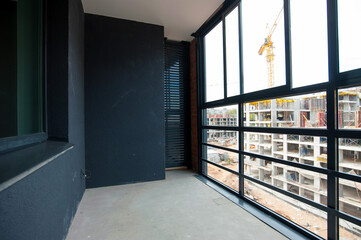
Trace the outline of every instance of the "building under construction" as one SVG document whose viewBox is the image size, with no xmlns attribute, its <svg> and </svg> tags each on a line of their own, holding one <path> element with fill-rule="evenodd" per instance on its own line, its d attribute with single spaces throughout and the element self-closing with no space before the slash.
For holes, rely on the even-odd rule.
<svg viewBox="0 0 361 240">
<path fill-rule="evenodd" d="M 318 93 L 300 96 L 260 101 L 248 103 L 243 106 L 244 111 L 243 122 L 245 126 L 256 127 L 270 127 L 321 128 L 325 128 L 327 123 L 326 108 L 326 93 Z M 244 151 L 260 155 L 322 168 L 327 168 L 327 137 L 315 136 L 245 132 L 243 137 L 244 143 Z M 271 161 L 264 160 L 244 155 L 244 174 L 249 176 L 324 205 L 327 205 L 327 175 L 313 172 Z M 339 91 L 338 106 L 338 128 L 361 128 L 361 88 L 354 88 Z M 357 175 L 361 175 L 361 139 L 339 138 L 338 142 L 339 146 L 339 171 Z M 357 217 L 361 217 L 361 184 L 345 180 L 339 180 L 339 207 L 341 211 Z M 207 140 L 210 144 L 237 149 L 237 132 L 233 131 L 207 130 Z M 226 113 L 230 110 L 225 109 L 213 109 L 207 112 L 207 124 L 212 126 L 237 126 L 237 115 Z M 224 152 L 210 148 L 208 152 L 208 159 L 219 164 L 226 163 L 228 157 L 233 161 L 238 163 L 238 156 L 230 154 L 223 156 Z M 293 205 L 326 219 L 327 214 L 313 208 L 308 208 L 304 204 L 298 205 L 296 200 L 285 198 L 280 194 L 276 194 L 278 198 L 288 201 Z M 346 229 L 361 236 L 361 226 L 340 223 Z M 269 192 L 268 188 L 262 189 Z"/>
</svg>

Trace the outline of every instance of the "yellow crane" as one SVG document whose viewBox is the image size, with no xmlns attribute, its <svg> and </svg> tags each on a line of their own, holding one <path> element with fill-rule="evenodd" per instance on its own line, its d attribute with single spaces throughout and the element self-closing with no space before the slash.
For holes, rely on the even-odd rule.
<svg viewBox="0 0 361 240">
<path fill-rule="evenodd" d="M 259 56 L 260 54 L 261 56 L 266 48 L 267 53 L 266 54 L 266 58 L 268 69 L 268 87 L 273 87 L 275 83 L 274 82 L 274 58 L 273 47 L 274 49 L 273 43 L 271 39 L 274 32 L 277 26 L 280 19 L 281 15 L 283 11 L 283 5 L 282 7 L 276 18 L 276 19 L 268 34 L 267 38 L 265 38 L 265 42 L 264 43 L 260 48 L 258 52 Z"/>
</svg>

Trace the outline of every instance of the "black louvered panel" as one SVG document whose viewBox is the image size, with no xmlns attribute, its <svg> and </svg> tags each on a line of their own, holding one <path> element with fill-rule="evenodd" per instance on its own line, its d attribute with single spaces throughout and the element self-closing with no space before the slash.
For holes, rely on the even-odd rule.
<svg viewBox="0 0 361 240">
<path fill-rule="evenodd" d="M 183 166 L 187 165 L 189 150 L 187 137 L 188 109 L 186 95 L 186 91 L 190 89 L 188 88 L 189 82 L 189 71 L 188 67 L 189 51 L 189 47 L 188 43 L 167 41 L 165 43 L 165 113 L 166 135 L 166 168 Z"/>
</svg>

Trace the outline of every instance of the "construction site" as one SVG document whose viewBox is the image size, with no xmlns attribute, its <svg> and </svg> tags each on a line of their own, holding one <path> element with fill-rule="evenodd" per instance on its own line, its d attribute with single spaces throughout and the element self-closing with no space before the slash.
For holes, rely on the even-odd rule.
<svg viewBox="0 0 361 240">
<path fill-rule="evenodd" d="M 244 111 L 243 122 L 244 126 L 261 127 L 326 128 L 326 96 L 324 92 L 312 94 L 247 103 L 243 107 Z M 245 132 L 243 134 L 244 151 L 274 158 L 327 169 L 327 137 L 298 135 Z M 271 161 L 264 160 L 244 155 L 244 173 L 248 176 L 324 205 L 327 205 L 327 175 L 314 172 Z M 325 238 L 327 233 L 327 213 L 255 183 L 245 180 L 245 195 L 315 233 Z M 338 128 L 361 128 L 361 87 L 340 90 L 338 94 Z M 339 138 L 338 143 L 339 154 L 338 161 L 339 171 L 361 176 L 361 139 Z M 339 210 L 356 217 L 361 218 L 361 184 L 347 180 L 339 179 Z M 237 105 L 207 110 L 207 126 L 238 126 L 237 112 L 236 114 Z M 207 129 L 207 144 L 238 150 L 238 131 Z M 208 160 L 238 172 L 238 153 L 208 146 L 206 151 Z M 207 163 L 207 174 L 238 192 L 238 176 Z M 340 221 L 340 230 L 344 236 L 350 235 L 350 239 L 361 238 L 361 227 L 344 221 Z"/>
</svg>

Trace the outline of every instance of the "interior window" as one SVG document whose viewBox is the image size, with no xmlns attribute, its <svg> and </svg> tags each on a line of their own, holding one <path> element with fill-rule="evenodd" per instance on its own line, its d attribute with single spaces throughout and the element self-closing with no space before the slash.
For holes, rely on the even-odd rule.
<svg viewBox="0 0 361 240">
<path fill-rule="evenodd" d="M 43 131 L 43 101 L 42 96 L 43 68 L 43 45 L 42 41 L 43 37 L 42 20 L 42 0 L 27 0 L 11 1 L 7 0 L 1 2 L 0 13 L 0 24 L 4 34 L 1 35 L 0 42 L 0 116 L 0 138 L 25 135 Z"/>
</svg>

